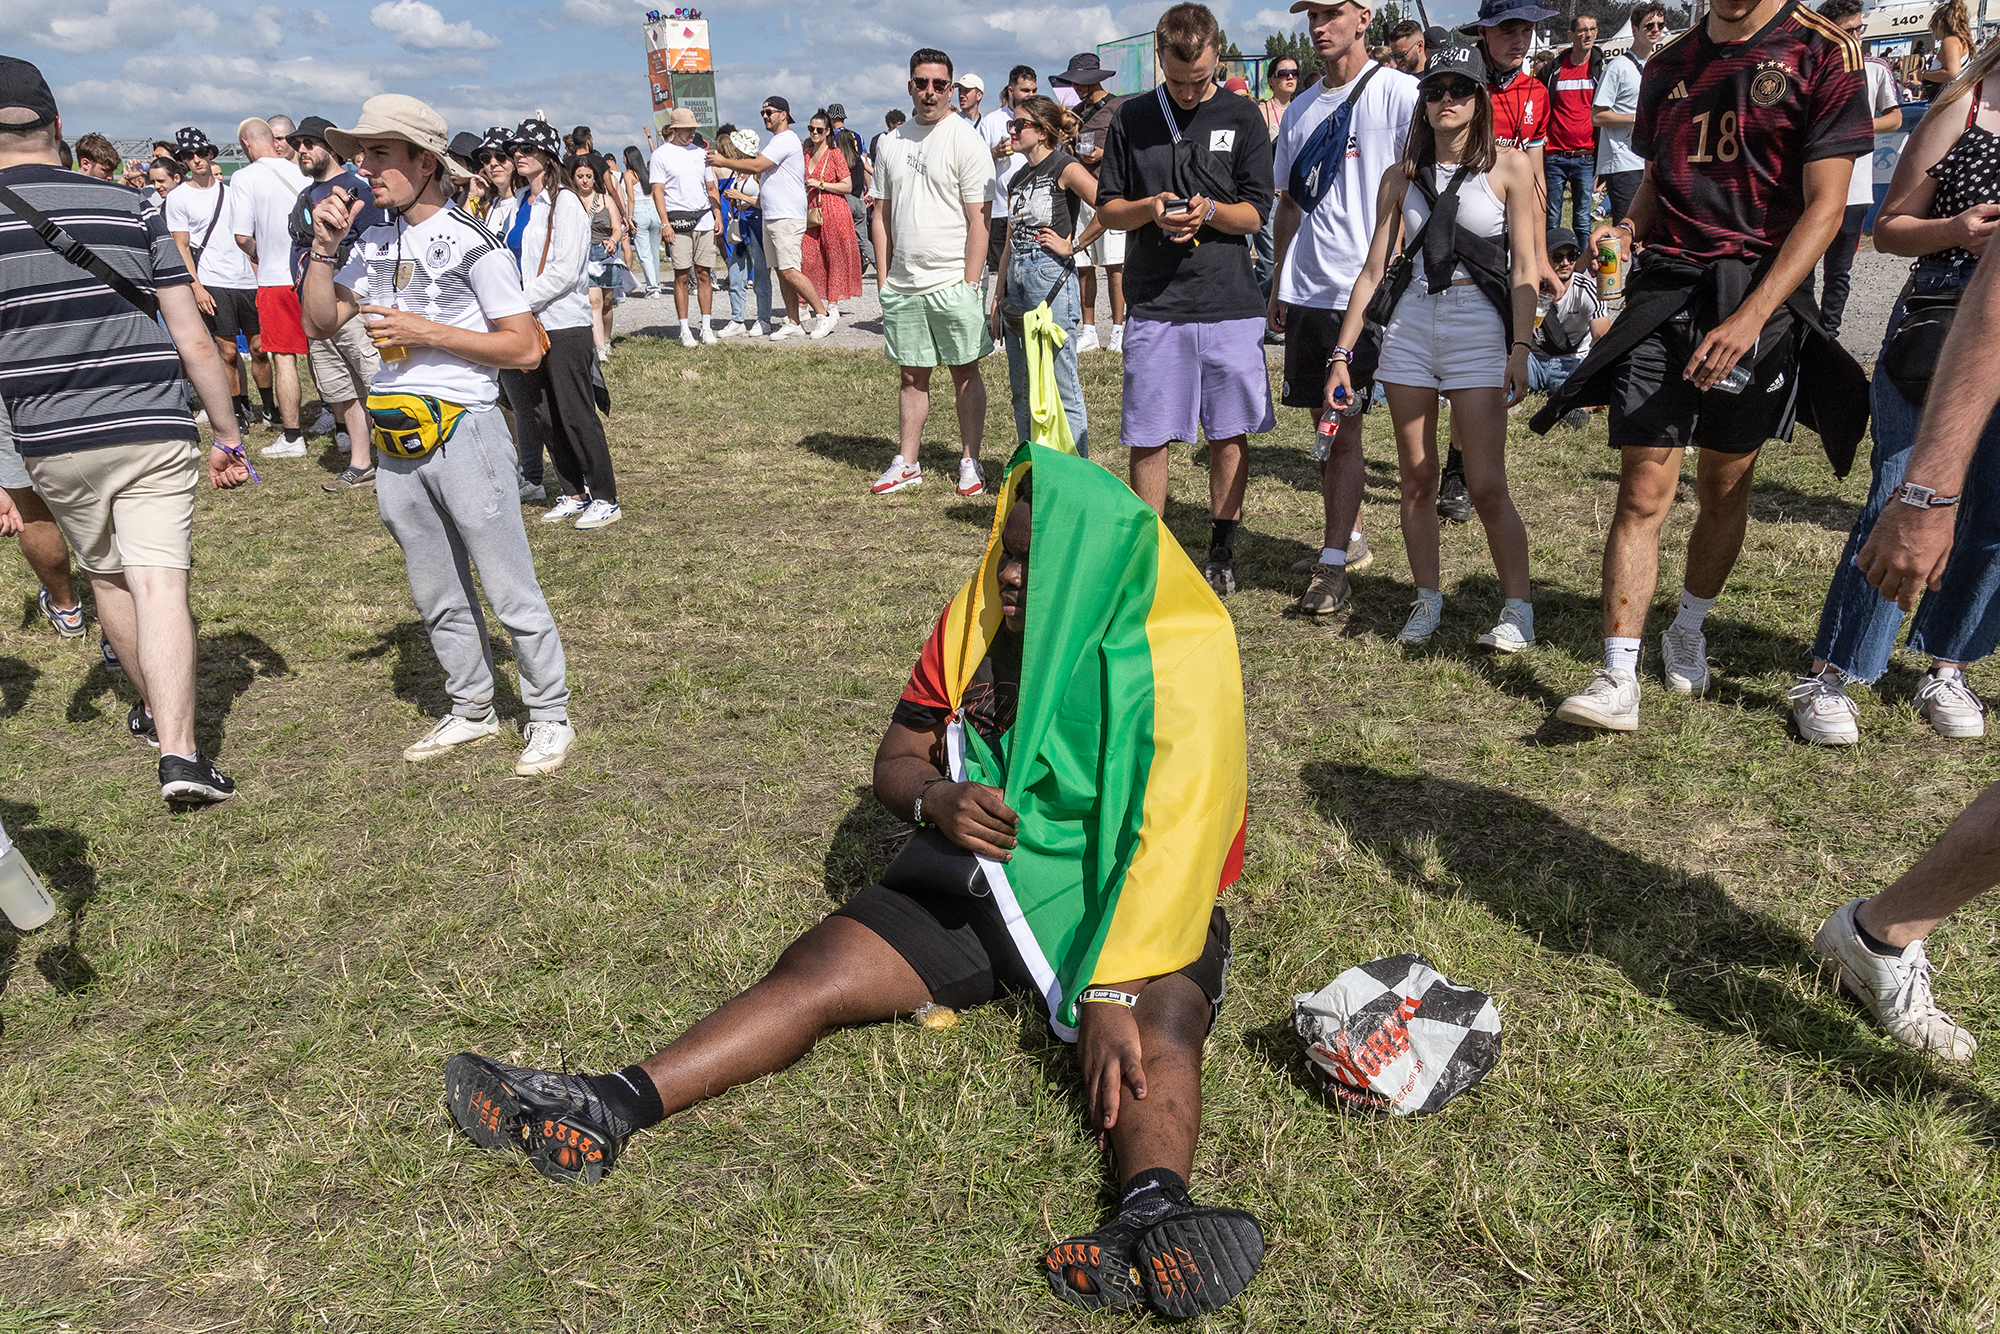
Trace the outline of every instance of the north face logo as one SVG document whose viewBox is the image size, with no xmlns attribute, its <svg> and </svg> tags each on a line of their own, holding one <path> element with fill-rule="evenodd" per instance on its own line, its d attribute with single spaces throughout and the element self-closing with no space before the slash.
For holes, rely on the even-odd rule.
<svg viewBox="0 0 2000 1334">
<path fill-rule="evenodd" d="M 1669 100 L 1675 100 L 1684 99 L 1689 96 L 1688 90 L 1686 89 L 1684 81 L 1678 81 L 1669 95 Z"/>
</svg>

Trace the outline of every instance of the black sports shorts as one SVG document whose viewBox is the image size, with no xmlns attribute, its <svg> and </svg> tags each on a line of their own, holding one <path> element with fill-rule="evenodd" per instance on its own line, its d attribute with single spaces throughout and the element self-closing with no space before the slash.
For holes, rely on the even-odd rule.
<svg viewBox="0 0 2000 1334">
<path fill-rule="evenodd" d="M 215 310 L 213 314 L 204 314 L 204 320 L 213 336 L 233 342 L 240 331 L 246 338 L 258 336 L 261 332 L 256 303 L 257 288 L 239 289 L 210 287 L 206 289 L 214 302 Z"/>
<path fill-rule="evenodd" d="M 1348 311 L 1288 305 L 1286 309 L 1284 374 L 1280 400 L 1284 406 L 1307 409 L 1318 415 L 1325 407 L 1326 383 L 1332 361 L 1331 353 L 1338 344 L 1338 336 Z M 1364 413 L 1372 395 L 1364 390 Z M 1357 343 L 1371 337 L 1366 328 Z"/>
<path fill-rule="evenodd" d="M 1699 341 L 1691 321 L 1680 315 L 1654 329 L 1615 366 L 1608 430 L 1613 447 L 1696 447 L 1726 454 L 1750 454 L 1777 436 L 1795 397 L 1797 376 L 1796 323 L 1789 309 L 1781 306 L 1761 331 L 1757 346 L 1738 363 L 1751 366 L 1751 382 L 1741 393 L 1701 392 L 1682 374 Z"/>
<path fill-rule="evenodd" d="M 1000 266 L 1009 232 L 1009 224 L 1007 218 L 992 219 L 989 225 L 989 239 L 986 258 L 986 268 L 999 274 L 1004 281 L 1005 274 L 1000 272 Z"/>
<path fill-rule="evenodd" d="M 988 1003 L 1007 993 L 1022 992 L 1039 997 L 1041 992 L 1011 939 L 998 904 L 991 896 L 972 898 L 946 894 L 910 894 L 877 884 L 867 887 L 832 915 L 851 918 L 872 930 L 900 954 L 924 982 L 935 1002 L 957 1010 Z M 1230 926 L 1220 904 L 1213 909 L 1202 956 L 1178 972 L 1198 985 L 1211 1004 L 1211 1029 L 1223 1001 L 1230 958 Z"/>
</svg>

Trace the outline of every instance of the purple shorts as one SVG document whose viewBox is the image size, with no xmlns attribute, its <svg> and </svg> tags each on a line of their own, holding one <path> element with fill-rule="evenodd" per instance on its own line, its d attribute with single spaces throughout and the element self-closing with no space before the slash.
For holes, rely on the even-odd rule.
<svg viewBox="0 0 2000 1334">
<path fill-rule="evenodd" d="M 1211 440 L 1273 431 L 1275 424 L 1264 345 L 1265 321 L 1260 317 L 1209 323 L 1175 324 L 1132 317 L 1125 326 L 1123 403 L 1119 438 L 1126 448 L 1153 448 L 1175 441 L 1196 442 L 1198 429 Z"/>
</svg>

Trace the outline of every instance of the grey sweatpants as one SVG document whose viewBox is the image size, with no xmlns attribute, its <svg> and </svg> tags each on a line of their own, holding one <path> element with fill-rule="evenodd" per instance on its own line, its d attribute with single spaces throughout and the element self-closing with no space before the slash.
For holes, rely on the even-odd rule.
<svg viewBox="0 0 2000 1334">
<path fill-rule="evenodd" d="M 473 576 L 475 567 L 492 608 L 512 639 L 519 675 L 519 692 L 532 721 L 565 720 L 569 696 L 564 653 L 551 613 L 537 579 L 521 515 L 516 476 L 516 449 L 499 410 L 468 412 L 449 441 L 422 459 L 401 459 L 378 453 L 376 492 L 381 519 L 404 552 L 413 598 L 444 672 L 453 713 L 478 719 L 490 712 L 494 695 L 494 662 Z"/>
</svg>

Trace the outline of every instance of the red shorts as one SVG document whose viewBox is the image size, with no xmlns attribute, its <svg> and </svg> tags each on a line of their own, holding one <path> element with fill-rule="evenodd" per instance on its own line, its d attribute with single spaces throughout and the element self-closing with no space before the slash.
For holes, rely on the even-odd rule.
<svg viewBox="0 0 2000 1334">
<path fill-rule="evenodd" d="M 267 354 L 290 355 L 305 355 L 308 351 L 307 339 L 303 328 L 300 302 L 296 291 L 290 287 L 260 286 L 257 290 L 257 311 L 262 337 L 262 350 Z"/>
</svg>

